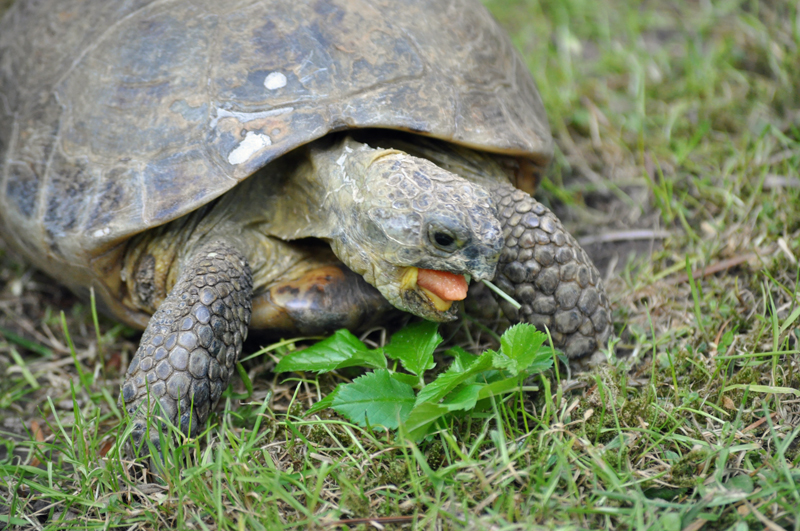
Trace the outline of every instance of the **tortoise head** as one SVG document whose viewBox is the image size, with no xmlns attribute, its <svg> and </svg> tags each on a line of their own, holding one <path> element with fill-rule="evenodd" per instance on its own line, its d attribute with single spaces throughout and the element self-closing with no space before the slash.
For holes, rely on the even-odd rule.
<svg viewBox="0 0 800 531">
<path fill-rule="evenodd" d="M 338 160 L 343 170 L 345 181 L 351 180 L 353 185 L 348 187 L 351 198 L 343 215 L 344 228 L 332 242 L 333 251 L 350 267 L 378 289 L 388 301 L 398 308 L 431 320 L 444 321 L 455 319 L 456 309 L 451 307 L 453 301 L 464 297 L 468 279 L 493 279 L 504 239 L 492 199 L 485 189 L 426 160 L 395 150 L 375 150 L 351 141 L 355 150 L 345 145 L 343 154 Z M 436 286 L 439 279 L 452 280 L 456 277 L 436 272 L 444 272 L 467 277 L 455 280 L 463 286 L 464 295 L 454 297 L 451 291 Z M 424 288 L 417 283 L 420 270 L 425 270 L 428 282 Z"/>
</svg>

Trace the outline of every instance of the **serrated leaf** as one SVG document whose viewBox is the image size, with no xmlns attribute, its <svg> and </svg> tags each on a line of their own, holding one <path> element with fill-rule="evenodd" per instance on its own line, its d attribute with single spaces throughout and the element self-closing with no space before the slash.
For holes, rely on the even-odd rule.
<svg viewBox="0 0 800 531">
<path fill-rule="evenodd" d="M 381 369 L 357 378 L 351 383 L 342 386 L 333 401 L 332 408 L 360 426 L 365 426 L 368 421 L 371 426 L 380 425 L 390 429 L 398 427 L 400 421 L 406 420 L 413 407 L 415 398 L 414 391 L 412 387 L 391 377 L 389 370 Z"/>
<path fill-rule="evenodd" d="M 373 369 L 387 369 L 387 363 L 386 358 L 381 349 L 367 349 L 366 351 L 360 352 L 358 356 L 353 358 L 345 363 L 340 363 L 337 367 L 337 369 L 354 366 L 358 366 Z"/>
<path fill-rule="evenodd" d="M 549 369 L 553 366 L 554 354 L 554 350 L 549 347 L 540 347 L 539 353 L 536 356 L 532 362 L 525 370 L 526 374 L 530 375 L 545 371 Z M 567 359 L 564 363 L 568 363 Z"/>
<path fill-rule="evenodd" d="M 439 375 L 433 382 L 424 387 L 417 396 L 415 406 L 419 406 L 424 403 L 438 403 L 448 393 L 471 376 L 466 373 L 458 371 L 449 372 L 449 370 Z"/>
<path fill-rule="evenodd" d="M 275 368 L 275 372 L 310 371 L 321 373 L 352 366 L 361 366 L 371 368 L 386 368 L 386 359 L 380 351 L 368 349 L 360 340 L 347 330 L 341 328 L 330 337 L 302 350 L 286 355 Z"/>
<path fill-rule="evenodd" d="M 536 330 L 534 326 L 526 323 L 519 323 L 507 329 L 501 337 L 501 350 L 503 355 L 512 360 L 505 368 L 511 372 L 515 377 L 521 371 L 527 368 L 539 357 L 541 357 L 541 347 L 547 339 L 546 335 Z"/>
<path fill-rule="evenodd" d="M 516 375 L 516 370 L 517 362 L 503 353 L 502 351 L 498 352 L 491 350 L 485 351 L 490 354 L 492 358 L 492 364 L 493 368 L 500 370 L 505 370 L 511 372 Z"/>
<path fill-rule="evenodd" d="M 479 357 L 469 353 L 459 346 L 455 346 L 444 353 L 455 358 L 454 359 L 450 367 L 454 371 L 458 371 L 462 372 L 468 369 L 468 367 Z"/>
<path fill-rule="evenodd" d="M 448 394 L 442 404 L 444 406 L 450 411 L 466 410 L 464 411 L 473 410 L 479 398 L 481 390 L 487 385 L 479 383 L 474 383 L 458 387 L 452 393 Z"/>
<path fill-rule="evenodd" d="M 453 370 L 452 366 L 448 370 L 441 374 L 432 382 L 423 388 L 418 394 L 415 406 L 418 406 L 425 402 L 437 403 L 444 397 L 459 385 L 466 382 L 478 374 L 492 367 L 493 363 L 491 351 L 487 351 L 476 359 L 469 367 L 466 371 Z"/>
<path fill-rule="evenodd" d="M 438 323 L 423 321 L 413 324 L 399 331 L 392 336 L 389 344 L 384 347 L 384 353 L 391 358 L 399 360 L 405 369 L 419 376 L 436 365 L 433 360 L 433 353 L 436 347 L 443 341 L 438 332 Z"/>
<path fill-rule="evenodd" d="M 454 411 L 473 409 L 478 399 L 480 391 L 485 385 L 479 384 L 471 384 L 457 388 L 442 404 L 430 402 L 417 403 L 409 414 L 404 426 L 413 440 L 420 440 L 425 436 L 436 421 Z"/>
</svg>

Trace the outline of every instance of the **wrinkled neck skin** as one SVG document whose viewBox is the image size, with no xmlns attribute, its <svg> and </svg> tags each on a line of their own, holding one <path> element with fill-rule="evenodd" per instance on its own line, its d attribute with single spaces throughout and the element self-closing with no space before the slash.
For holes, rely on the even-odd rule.
<svg viewBox="0 0 800 531">
<path fill-rule="evenodd" d="M 377 287 L 388 282 L 390 278 L 384 278 L 393 265 L 398 265 L 399 261 L 395 256 L 401 242 L 392 241 L 378 230 L 371 230 L 372 226 L 369 222 L 371 210 L 376 207 L 374 198 L 367 199 L 364 195 L 382 184 L 369 181 L 372 176 L 367 170 L 372 163 L 381 158 L 394 155 L 404 156 L 402 152 L 391 149 L 374 149 L 347 138 L 339 144 L 338 149 L 326 149 L 310 148 L 309 160 L 314 170 L 313 182 L 317 185 L 324 182 L 325 188 L 318 197 L 320 201 L 318 212 L 325 216 L 315 231 L 314 236 L 326 240 L 334 252 L 350 269 L 364 277 L 367 282 Z M 376 247 L 383 249 L 383 257 L 377 257 L 369 249 Z"/>
<path fill-rule="evenodd" d="M 363 206 L 366 200 L 362 192 L 367 186 L 366 169 L 373 160 L 386 153 L 400 153 L 395 150 L 375 150 L 366 145 L 353 141 L 349 137 L 333 145 L 315 144 L 306 147 L 303 152 L 285 162 L 282 168 L 277 168 L 281 184 L 278 193 L 270 197 L 266 212 L 264 229 L 272 235 L 288 240 L 310 237 L 323 239 L 330 242 L 341 239 L 355 224 L 354 212 L 363 213 Z"/>
</svg>

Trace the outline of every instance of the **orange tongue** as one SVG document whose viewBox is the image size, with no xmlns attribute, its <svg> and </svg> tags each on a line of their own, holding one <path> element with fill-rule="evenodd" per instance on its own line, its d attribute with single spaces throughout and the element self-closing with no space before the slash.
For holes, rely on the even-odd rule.
<svg viewBox="0 0 800 531">
<path fill-rule="evenodd" d="M 420 268 L 418 271 L 417 284 L 421 287 L 426 289 L 445 301 L 449 301 L 464 300 L 467 294 L 468 284 L 464 276 L 447 272 Z"/>
</svg>

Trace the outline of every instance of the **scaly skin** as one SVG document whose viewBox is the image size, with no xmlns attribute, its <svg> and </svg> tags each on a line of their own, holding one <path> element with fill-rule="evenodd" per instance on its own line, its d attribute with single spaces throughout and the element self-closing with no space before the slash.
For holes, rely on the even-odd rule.
<svg viewBox="0 0 800 531">
<path fill-rule="evenodd" d="M 159 430 L 147 421 L 154 415 L 164 415 L 185 434 L 194 435 L 205 426 L 209 412 L 216 404 L 229 381 L 247 335 L 251 312 L 252 281 L 249 267 L 243 255 L 236 249 L 221 241 L 214 241 L 200 247 L 183 266 L 177 282 L 151 319 L 144 333 L 139 347 L 128 369 L 125 382 L 122 387 L 122 399 L 127 412 L 133 418 L 134 426 L 131 443 L 145 453 L 142 443 L 147 435 L 159 449 Z"/>
<path fill-rule="evenodd" d="M 505 243 L 494 282 L 523 306 L 518 310 L 502 298 L 497 298 L 509 320 L 531 323 L 541 330 L 547 328 L 550 332 L 555 346 L 562 349 L 570 360 L 581 359 L 581 363 L 593 363 L 592 355 L 605 346 L 612 331 L 609 301 L 605 294 L 599 273 L 585 252 L 551 211 L 524 192 L 509 185 L 498 185 L 491 190 L 498 203 L 498 217 L 503 225 Z"/>
</svg>

